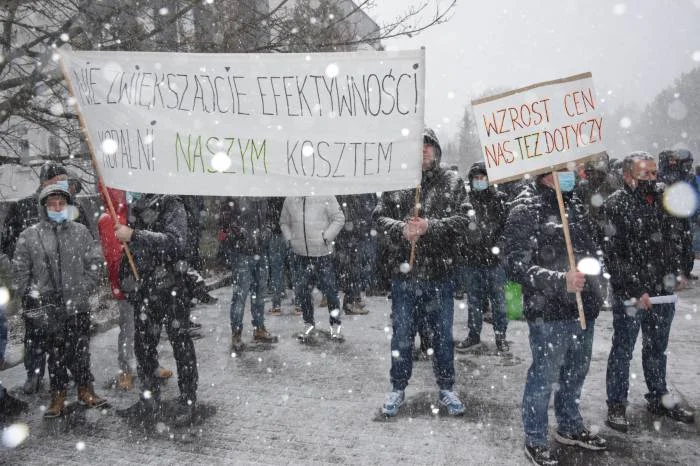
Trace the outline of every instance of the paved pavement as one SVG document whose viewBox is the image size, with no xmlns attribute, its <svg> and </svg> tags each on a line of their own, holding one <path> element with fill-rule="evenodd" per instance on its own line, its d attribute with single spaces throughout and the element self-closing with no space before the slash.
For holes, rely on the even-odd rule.
<svg viewBox="0 0 700 466">
<path fill-rule="evenodd" d="M 390 322 L 390 301 L 379 297 L 368 298 L 370 315 L 345 317 L 342 326 L 348 340 L 340 344 L 320 336 L 314 344 L 301 345 L 293 336 L 301 327 L 301 318 L 291 315 L 291 304 L 285 302 L 285 315 L 267 318 L 268 329 L 281 337 L 274 347 L 252 345 L 239 356 L 228 351 L 230 333 L 228 321 L 230 287 L 214 291 L 220 303 L 197 306 L 193 314 L 204 324 L 204 338 L 196 341 L 200 378 L 200 402 L 217 408 L 217 413 L 192 430 L 172 429 L 161 423 L 154 432 L 130 427 L 110 409 L 101 412 L 76 409 L 65 419 L 49 422 L 42 420 L 40 406 L 49 402 L 46 390 L 33 397 L 20 396 L 32 403 L 32 410 L 20 420 L 29 430 L 27 439 L 14 449 L 0 447 L 0 464 L 373 464 L 526 464 L 522 449 L 522 427 L 519 410 L 523 384 L 529 361 L 526 324 L 511 321 L 508 336 L 514 357 L 496 356 L 491 327 L 486 324 L 482 336 L 487 348 L 482 353 L 456 356 L 457 389 L 468 408 L 465 416 L 454 419 L 437 409 L 437 393 L 430 362 L 416 361 L 404 408 L 396 418 L 386 421 L 377 412 L 388 387 Z M 643 406 L 644 386 L 638 347 L 634 362 L 630 413 L 635 426 L 627 437 L 611 431 L 602 424 L 605 408 L 605 367 L 613 322 L 608 312 L 597 322 L 593 361 L 581 403 L 585 419 L 609 439 L 611 450 L 597 454 L 572 448 L 560 449 L 564 464 L 700 464 L 698 425 L 686 426 L 649 416 Z M 682 292 L 669 349 L 669 380 L 677 392 L 693 407 L 700 407 L 700 338 L 700 316 L 697 309 L 700 298 L 700 287 Z M 126 407 L 136 400 L 136 395 L 102 387 L 117 372 L 116 351 L 117 328 L 96 335 L 92 341 L 92 363 L 99 394 L 107 396 L 115 408 Z M 1 382 L 17 392 L 25 376 L 21 365 L 0 373 Z M 457 300 L 454 332 L 457 340 L 466 336 L 466 308 Z M 161 346 L 161 363 L 174 368 L 171 349 L 165 337 Z M 178 390 L 174 379 L 166 384 L 163 398 L 175 398 Z M 244 335 L 248 342 L 253 336 L 246 311 Z M 326 310 L 316 310 L 317 321 L 327 326 Z M 20 427 L 3 433 L 4 443 L 12 440 Z"/>
</svg>

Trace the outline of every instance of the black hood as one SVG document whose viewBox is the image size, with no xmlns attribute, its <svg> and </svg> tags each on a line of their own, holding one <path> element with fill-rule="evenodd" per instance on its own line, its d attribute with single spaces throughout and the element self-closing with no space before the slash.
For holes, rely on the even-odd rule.
<svg viewBox="0 0 700 466">
<path fill-rule="evenodd" d="M 436 134 L 431 128 L 425 127 L 423 135 L 423 140 L 424 144 L 428 144 L 432 145 L 435 149 L 435 166 L 439 166 L 441 161 L 442 152 L 440 144 Z"/>
<path fill-rule="evenodd" d="M 473 163 L 469 170 L 468 175 L 468 179 L 471 185 L 471 182 L 476 174 L 481 174 L 488 175 L 484 162 L 477 162 Z"/>
</svg>

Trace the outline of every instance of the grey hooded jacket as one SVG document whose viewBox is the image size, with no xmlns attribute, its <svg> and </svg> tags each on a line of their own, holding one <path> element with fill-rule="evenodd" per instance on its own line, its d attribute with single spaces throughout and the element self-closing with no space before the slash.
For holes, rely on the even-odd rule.
<svg viewBox="0 0 700 466">
<path fill-rule="evenodd" d="M 14 287 L 18 296 L 28 295 L 36 299 L 60 290 L 68 313 L 89 312 L 88 299 L 95 291 L 100 279 L 103 260 L 99 246 L 85 226 L 79 223 L 69 220 L 62 223 L 56 223 L 48 219 L 45 207 L 40 204 L 39 211 L 40 221 L 26 229 L 19 236 L 13 258 L 13 269 Z M 51 185 L 43 190 L 39 197 L 39 203 L 50 194 L 59 192 L 71 196 L 56 185 Z"/>
</svg>

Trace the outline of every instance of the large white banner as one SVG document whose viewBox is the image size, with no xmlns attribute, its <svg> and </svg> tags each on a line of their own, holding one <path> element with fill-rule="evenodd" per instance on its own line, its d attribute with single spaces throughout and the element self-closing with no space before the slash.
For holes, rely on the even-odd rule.
<svg viewBox="0 0 700 466">
<path fill-rule="evenodd" d="M 501 94 L 472 101 L 473 110 L 490 183 L 503 182 L 518 179 L 528 173 L 532 175 L 549 171 L 583 159 L 595 156 L 605 151 L 603 139 L 603 119 L 597 102 L 591 74 L 587 73 L 534 85 Z"/>
<path fill-rule="evenodd" d="M 422 135 L 424 123 L 424 51 L 287 54 L 202 54 L 77 51 L 61 49 L 63 65 L 94 146 L 96 161 L 108 186 L 139 192 L 210 195 L 265 196 L 351 194 L 411 188 L 419 185 L 421 173 Z"/>
</svg>

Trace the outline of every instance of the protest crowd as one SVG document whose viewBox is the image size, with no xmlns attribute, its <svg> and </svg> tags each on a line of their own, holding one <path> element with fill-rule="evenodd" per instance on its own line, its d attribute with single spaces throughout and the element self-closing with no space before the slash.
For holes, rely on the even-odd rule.
<svg viewBox="0 0 700 466">
<path fill-rule="evenodd" d="M 290 312 L 299 316 L 299 344 L 323 337 L 347 346 L 342 316 L 372 313 L 363 296 L 384 296 L 391 300 L 390 389 L 380 410 L 384 416 L 395 417 L 406 400 L 414 360 L 432 360 L 440 407 L 449 415 L 459 416 L 466 410 L 455 389 L 455 353 L 468 353 L 479 349 L 485 322 L 492 324 L 498 354 L 510 358 L 506 287 L 518 285 L 524 320 L 528 321 L 531 362 L 523 388 L 522 415 L 525 453 L 535 464 L 558 465 L 548 446 L 548 408 L 553 394 L 557 428 L 551 433 L 556 442 L 591 450 L 606 450 L 606 439 L 587 428 L 578 406 L 587 401 L 581 391 L 589 369 L 596 318 L 602 312 L 613 312 L 614 329 L 606 376 L 608 412 L 605 424 L 618 432 L 628 432 L 626 409 L 632 355 L 640 329 L 647 407 L 651 413 L 685 423 L 694 423 L 694 413 L 677 402 L 669 403 L 665 355 L 675 308 L 674 291 L 697 279 L 690 271 L 700 250 L 697 212 L 689 218 L 673 216 L 663 205 L 664 188 L 686 182 L 700 197 L 699 176 L 693 173 L 693 155 L 685 150 L 663 150 L 657 159 L 647 152 L 632 152 L 622 160 L 609 160 L 606 154 L 561 170 L 502 184 L 490 183 L 484 162 L 477 162 L 463 175 L 441 163 L 441 145 L 432 129 L 423 133 L 422 188 L 360 195 L 277 197 L 221 197 L 218 215 L 218 260 L 232 273 L 229 352 L 246 352 L 245 307 L 249 300 L 253 342 L 274 346 L 279 337 L 268 331 L 265 321 Z M 24 360 L 27 378 L 19 393 L 31 394 L 42 390 L 48 363 L 47 420 L 63 416 L 74 381 L 79 402 L 89 409 L 108 406 L 108 396 L 96 392 L 90 361 L 90 298 L 105 274 L 120 311 L 114 386 L 121 390 L 139 389 L 132 406 L 116 412 L 130 422 L 155 423 L 164 418 L 159 389 L 164 380 L 176 375 L 180 395 L 168 421 L 183 427 L 204 422 L 198 416 L 196 338 L 202 338 L 200 326 L 189 317 L 192 306 L 216 300 L 205 290 L 199 253 L 201 197 L 128 192 L 110 188 L 102 191 L 105 208 L 94 233 L 74 199 L 81 186 L 64 166 L 50 161 L 42 168 L 36 193 L 14 205 L 3 224 L 1 265 L 25 317 Z M 453 341 L 454 300 L 466 294 L 469 333 L 463 341 Z M 28 404 L 0 387 L 0 412 L 7 418 L 22 416 Z M 578 270 L 569 266 L 555 186 L 560 186 Z M 160 366 L 157 349 L 163 329 L 173 349 L 176 371 Z M 4 361 L 7 330 L 3 311 L 0 323 L 0 360 Z M 314 308 L 313 289 L 321 291 L 327 312 Z M 294 308 L 282 309 L 282 298 L 292 289 Z M 579 319 L 577 293 L 582 304 L 584 319 Z"/>
</svg>

